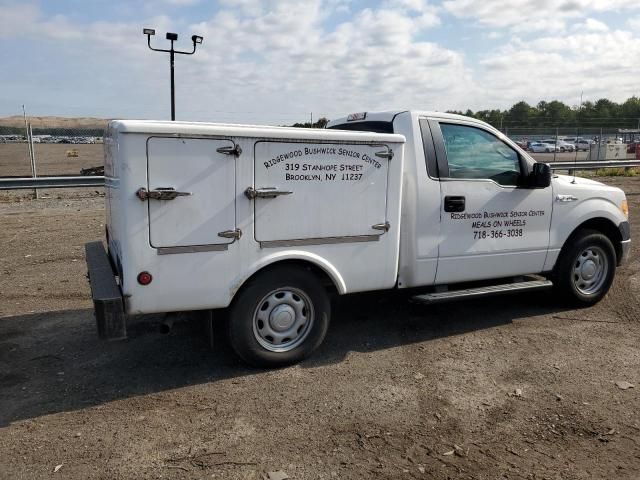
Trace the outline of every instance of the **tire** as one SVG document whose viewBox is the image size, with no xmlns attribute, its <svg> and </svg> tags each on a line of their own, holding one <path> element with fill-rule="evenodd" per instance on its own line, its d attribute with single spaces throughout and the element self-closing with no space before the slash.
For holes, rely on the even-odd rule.
<svg viewBox="0 0 640 480">
<path fill-rule="evenodd" d="M 251 366 L 271 368 L 294 364 L 308 357 L 323 341 L 329 326 L 331 309 L 330 302 L 327 292 L 313 273 L 300 267 L 282 266 L 265 272 L 250 280 L 236 296 L 229 310 L 228 333 L 230 344 L 238 356 Z"/>
<path fill-rule="evenodd" d="M 606 235 L 594 230 L 580 230 L 568 239 L 560 254 L 556 268 L 553 275 L 554 288 L 560 299 L 574 305 L 581 306 L 590 306 L 601 300 L 608 292 L 614 279 L 616 266 L 616 254 L 612 243 Z"/>
</svg>

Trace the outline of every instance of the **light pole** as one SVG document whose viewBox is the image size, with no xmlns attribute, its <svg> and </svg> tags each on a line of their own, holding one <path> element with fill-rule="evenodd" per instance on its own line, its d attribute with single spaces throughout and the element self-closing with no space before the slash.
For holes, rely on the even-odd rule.
<svg viewBox="0 0 640 480">
<path fill-rule="evenodd" d="M 154 48 L 151 45 L 151 36 L 155 35 L 155 29 L 143 28 L 143 34 L 147 36 L 149 49 L 153 51 L 169 53 L 170 55 L 170 77 L 171 99 L 171 120 L 175 122 L 175 94 L 174 63 L 175 54 L 193 55 L 195 53 L 197 44 L 202 44 L 203 38 L 202 36 L 194 35 L 191 38 L 193 43 L 193 47 L 192 51 L 180 51 L 174 49 L 174 43 L 178 38 L 178 34 L 174 33 L 166 33 L 166 39 L 171 41 L 171 46 L 170 50 Z"/>
</svg>

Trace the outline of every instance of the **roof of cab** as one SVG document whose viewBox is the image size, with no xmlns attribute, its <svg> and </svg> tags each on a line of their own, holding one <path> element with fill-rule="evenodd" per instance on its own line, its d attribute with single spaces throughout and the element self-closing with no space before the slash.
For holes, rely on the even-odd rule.
<svg viewBox="0 0 640 480">
<path fill-rule="evenodd" d="M 108 129 L 119 133 L 139 133 L 155 135 L 198 135 L 236 137 L 270 138 L 306 140 L 371 142 L 398 143 L 405 143 L 405 136 L 397 134 L 385 134 L 370 132 L 348 131 L 287 127 L 279 127 L 259 125 L 250 125 L 195 122 L 169 121 L 135 120 L 114 120 L 109 122 Z"/>
<path fill-rule="evenodd" d="M 347 123 L 352 124 L 364 122 L 392 122 L 397 115 L 405 113 L 414 114 L 420 116 L 456 120 L 461 120 L 475 122 L 485 124 L 482 121 L 469 117 L 461 115 L 441 112 L 416 110 L 408 110 L 394 110 L 374 112 L 361 112 L 366 114 L 365 118 L 360 120 L 348 120 L 349 116 L 342 117 L 332 120 L 327 124 L 327 128 Z"/>
</svg>

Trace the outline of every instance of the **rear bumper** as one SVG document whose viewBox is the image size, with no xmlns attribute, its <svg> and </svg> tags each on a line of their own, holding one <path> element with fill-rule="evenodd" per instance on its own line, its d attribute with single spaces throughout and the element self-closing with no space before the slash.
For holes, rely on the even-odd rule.
<svg viewBox="0 0 640 480">
<path fill-rule="evenodd" d="M 98 334 L 101 339 L 114 340 L 126 338 L 126 318 L 121 290 L 116 281 L 116 276 L 106 251 L 101 240 L 85 244 L 86 259 L 88 270 L 88 276 L 91 289 Z"/>
</svg>

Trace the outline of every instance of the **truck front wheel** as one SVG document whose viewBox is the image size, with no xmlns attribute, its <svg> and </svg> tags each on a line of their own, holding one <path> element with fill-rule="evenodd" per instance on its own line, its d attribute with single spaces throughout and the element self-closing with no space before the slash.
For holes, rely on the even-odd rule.
<svg viewBox="0 0 640 480">
<path fill-rule="evenodd" d="M 330 319 L 330 302 L 327 293 L 315 275 L 311 272 L 299 267 L 285 266 L 268 271 L 250 280 L 237 295 L 230 308 L 228 331 L 231 345 L 240 358 L 249 364 L 259 367 L 278 367 L 296 363 L 309 356 L 322 342 L 326 334 Z"/>
<path fill-rule="evenodd" d="M 614 278 L 616 265 L 616 256 L 614 248 L 609 238 L 603 234 L 593 230 L 584 230 L 576 233 L 562 250 L 554 276 L 554 282 L 556 290 L 562 300 L 567 300 L 572 303 L 584 306 L 593 305 L 603 298 L 611 287 Z"/>
</svg>

